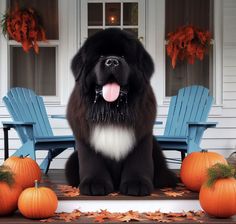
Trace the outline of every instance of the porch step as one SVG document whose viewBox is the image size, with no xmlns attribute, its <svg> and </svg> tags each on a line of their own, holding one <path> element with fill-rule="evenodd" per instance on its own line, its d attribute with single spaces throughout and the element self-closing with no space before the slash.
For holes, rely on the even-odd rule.
<svg viewBox="0 0 236 224">
<path fill-rule="evenodd" d="M 82 212 L 96 212 L 101 210 L 106 210 L 110 212 L 126 212 L 131 210 L 141 213 L 158 211 L 166 213 L 181 213 L 191 211 L 197 211 L 201 209 L 198 199 L 198 193 L 192 192 L 187 190 L 181 185 L 176 189 L 168 189 L 156 190 L 152 195 L 143 197 L 138 197 L 126 196 L 115 193 L 107 196 L 88 196 L 78 195 L 78 192 L 75 188 L 74 197 L 71 193 L 69 197 L 62 189 L 66 187 L 66 183 L 63 170 L 50 170 L 48 174 L 43 176 L 41 185 L 50 187 L 55 191 L 58 197 L 59 201 L 57 212 L 66 212 L 70 213 L 74 210 L 78 209 Z M 170 224 L 178 223 L 185 224 L 193 223 L 216 224 L 236 224 L 236 216 L 226 219 L 219 219 L 210 217 L 204 214 L 202 217 L 195 219 L 181 218 L 171 221 L 171 219 L 167 220 Z M 12 215 L 7 217 L 0 217 L 0 223 L 19 224 L 42 224 L 42 221 L 29 219 L 24 218 L 18 211 Z M 90 218 L 84 214 L 77 219 L 72 221 L 72 223 L 97 223 L 94 218 Z M 51 221 L 49 218 L 48 222 L 55 224 L 65 223 L 66 222 L 57 218 L 59 217 L 54 217 Z M 158 221 L 143 220 L 138 222 L 136 220 L 128 223 L 158 223 Z M 105 223 L 120 223 L 116 221 L 105 220 Z M 168 214 L 164 215 L 168 217 Z M 44 220 L 45 223 L 48 220 Z"/>
</svg>

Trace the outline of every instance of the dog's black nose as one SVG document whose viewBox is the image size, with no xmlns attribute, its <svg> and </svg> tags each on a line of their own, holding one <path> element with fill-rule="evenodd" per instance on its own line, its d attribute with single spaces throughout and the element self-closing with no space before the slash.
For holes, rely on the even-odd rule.
<svg viewBox="0 0 236 224">
<path fill-rule="evenodd" d="M 115 67 L 119 65 L 120 63 L 118 59 L 119 58 L 113 57 L 107 57 L 107 59 L 105 61 L 105 66 L 110 67 Z"/>
</svg>

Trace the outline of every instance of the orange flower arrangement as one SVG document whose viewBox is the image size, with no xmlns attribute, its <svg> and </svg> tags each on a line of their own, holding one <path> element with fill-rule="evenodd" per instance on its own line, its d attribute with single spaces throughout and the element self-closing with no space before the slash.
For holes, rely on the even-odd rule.
<svg viewBox="0 0 236 224">
<path fill-rule="evenodd" d="M 171 63 L 173 68 L 175 68 L 178 60 L 182 61 L 186 59 L 190 64 L 194 64 L 195 58 L 202 60 L 203 60 L 205 54 L 208 53 L 209 48 L 211 39 L 211 33 L 208 31 L 204 31 L 201 29 L 191 25 L 187 25 L 189 26 L 184 26 L 177 29 L 177 31 L 168 33 L 168 40 L 166 48 L 167 50 L 167 54 L 171 59 Z"/>
<path fill-rule="evenodd" d="M 2 21 L 3 31 L 4 35 L 7 35 L 6 34 L 11 38 L 21 43 L 24 51 L 28 52 L 32 47 L 37 54 L 39 50 L 39 49 L 37 41 L 46 41 L 46 37 L 45 32 L 40 21 L 39 15 L 32 9 L 31 8 L 21 9 L 16 8 L 10 12 L 5 14 Z"/>
</svg>

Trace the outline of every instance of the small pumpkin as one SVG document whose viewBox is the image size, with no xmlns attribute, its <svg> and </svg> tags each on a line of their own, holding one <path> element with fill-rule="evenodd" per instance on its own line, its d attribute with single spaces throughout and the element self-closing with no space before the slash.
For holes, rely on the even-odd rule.
<svg viewBox="0 0 236 224">
<path fill-rule="evenodd" d="M 222 218 L 226 218 L 231 216 L 236 215 L 236 187 L 235 170 L 232 166 L 218 163 L 213 166 L 213 167 L 209 168 L 208 173 L 208 180 L 201 187 L 199 196 L 200 204 L 203 210 L 209 215 Z"/>
<path fill-rule="evenodd" d="M 0 166 L 0 216 L 7 215 L 13 212 L 17 209 L 17 202 L 20 194 L 22 190 L 21 186 L 17 185 L 14 183 L 14 179 L 12 171 L 8 167 L 4 166 Z"/>
<path fill-rule="evenodd" d="M 18 157 L 14 156 L 10 156 L 3 164 L 11 168 L 12 171 L 15 175 L 15 183 L 21 185 L 23 189 L 27 188 L 28 187 L 33 187 L 34 185 L 34 180 L 41 180 L 41 172 L 40 168 L 36 162 L 32 159 L 28 157 L 24 157 L 22 156 Z"/>
<path fill-rule="evenodd" d="M 198 152 L 193 152 L 186 157 L 183 161 L 181 167 L 180 174 L 180 178 L 187 188 L 193 191 L 199 191 L 201 187 L 202 184 L 206 181 L 207 177 L 207 169 L 213 165 L 217 163 L 222 163 L 227 164 L 227 162 L 225 158 L 221 155 L 217 153 L 213 152 L 209 152 L 202 150 L 204 151 Z"/>
<path fill-rule="evenodd" d="M 38 183 L 36 179 L 35 183 L 35 187 L 28 188 L 23 191 L 20 196 L 18 200 L 18 208 L 19 210 L 25 217 L 35 219 L 40 219 L 47 218 L 53 216 L 55 211 L 56 211 L 58 203 L 58 200 L 56 195 L 50 188 L 44 187 L 38 187 Z"/>
</svg>

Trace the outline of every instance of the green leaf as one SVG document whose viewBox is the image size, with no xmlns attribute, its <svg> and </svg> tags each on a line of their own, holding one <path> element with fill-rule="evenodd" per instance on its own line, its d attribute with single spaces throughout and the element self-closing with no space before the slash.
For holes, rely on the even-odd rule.
<svg viewBox="0 0 236 224">
<path fill-rule="evenodd" d="M 208 171 L 208 179 L 206 183 L 207 186 L 210 187 L 219 179 L 230 178 L 235 178 L 236 176 L 236 172 L 233 166 L 226 164 L 220 163 L 216 163 L 216 164 L 209 168 Z"/>
</svg>

